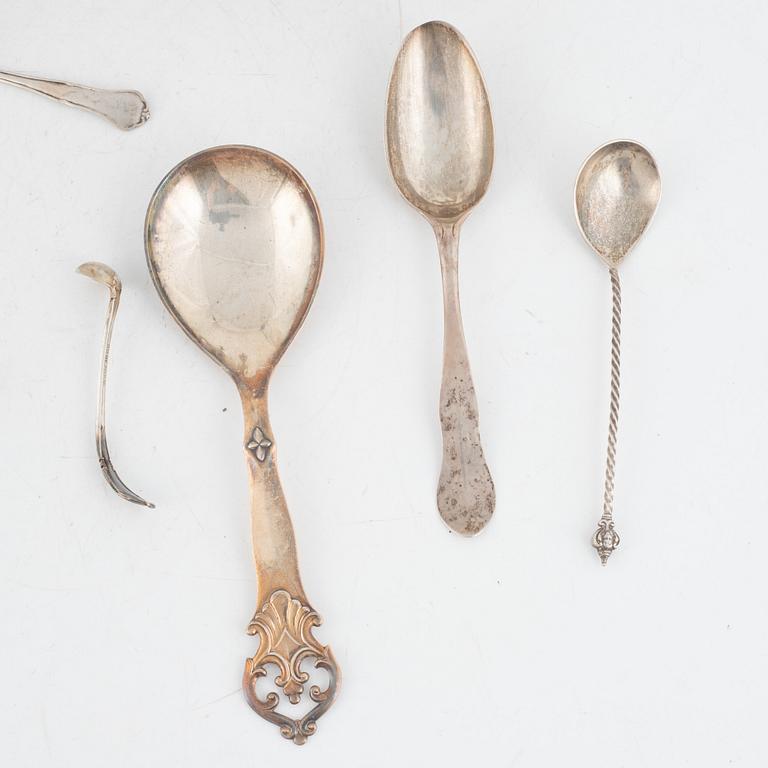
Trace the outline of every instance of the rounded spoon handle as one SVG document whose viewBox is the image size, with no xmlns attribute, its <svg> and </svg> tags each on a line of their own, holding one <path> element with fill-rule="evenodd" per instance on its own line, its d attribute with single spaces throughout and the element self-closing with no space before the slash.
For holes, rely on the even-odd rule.
<svg viewBox="0 0 768 768">
<path fill-rule="evenodd" d="M 78 107 L 100 115 L 107 119 L 121 130 L 129 130 L 145 123 L 150 115 L 146 101 L 141 93 L 132 90 L 124 91 L 105 90 L 53 80 L 49 80 L 0 71 L 0 81 L 32 91 L 69 105 Z"/>
<path fill-rule="evenodd" d="M 441 517 L 452 530 L 466 536 L 476 535 L 487 525 L 495 510 L 495 489 L 483 452 L 480 438 L 478 410 L 463 330 L 459 300 L 458 269 L 459 224 L 435 223 L 434 228 L 437 239 L 441 265 L 444 300 L 444 356 L 440 403 L 440 417 L 443 440 L 443 459 L 437 494 L 437 503 Z"/>
<path fill-rule="evenodd" d="M 282 736 L 302 745 L 316 730 L 318 718 L 333 704 L 340 676 L 332 651 L 314 638 L 312 628 L 321 624 L 321 618 L 308 603 L 300 579 L 293 528 L 277 471 L 275 446 L 268 417 L 266 389 L 259 396 L 241 388 L 245 425 L 245 453 L 249 472 L 253 549 L 258 585 L 257 609 L 247 629 L 248 634 L 259 637 L 259 646 L 254 656 L 246 659 L 243 677 L 243 691 L 250 706 L 262 717 L 279 726 Z M 275 681 L 292 705 L 301 702 L 310 675 L 301 668 L 304 659 L 311 659 L 314 667 L 324 669 L 330 678 L 327 687 L 309 686 L 308 697 L 315 705 L 299 719 L 277 712 L 279 700 L 275 693 L 267 693 L 262 699 L 257 692 L 258 680 L 268 675 L 266 665 L 273 664 L 280 669 Z"/>
<path fill-rule="evenodd" d="M 620 543 L 620 537 L 614 528 L 613 517 L 615 468 L 619 407 L 620 385 L 620 345 L 621 323 L 621 291 L 618 270 L 614 266 L 610 270 L 612 290 L 612 331 L 611 354 L 611 378 L 609 424 L 604 492 L 603 513 L 591 543 L 597 551 L 603 565 L 607 565 L 607 560 Z"/>
</svg>

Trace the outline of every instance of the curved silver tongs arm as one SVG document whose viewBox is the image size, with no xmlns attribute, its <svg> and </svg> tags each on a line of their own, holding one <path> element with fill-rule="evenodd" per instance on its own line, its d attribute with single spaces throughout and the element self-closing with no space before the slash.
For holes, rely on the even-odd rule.
<svg viewBox="0 0 768 768">
<path fill-rule="evenodd" d="M 112 332 L 121 294 L 121 282 L 114 270 L 104 264 L 97 262 L 87 262 L 76 268 L 78 272 L 108 287 L 110 295 L 106 321 L 100 373 L 96 433 L 96 442 L 99 464 L 108 483 L 121 498 L 154 509 L 154 504 L 145 500 L 129 489 L 119 477 L 112 464 L 107 445 L 105 419 L 106 384 L 108 363 Z"/>
</svg>

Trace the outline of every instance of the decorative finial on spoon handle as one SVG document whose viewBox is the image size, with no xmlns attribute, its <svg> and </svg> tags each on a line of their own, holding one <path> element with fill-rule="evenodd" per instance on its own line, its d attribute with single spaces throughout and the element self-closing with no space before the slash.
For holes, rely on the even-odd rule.
<svg viewBox="0 0 768 768">
<path fill-rule="evenodd" d="M 458 277 L 458 258 L 459 224 L 435 224 L 442 273 L 444 298 L 444 353 L 443 374 L 440 398 L 440 417 L 443 439 L 443 459 L 437 494 L 438 509 L 443 520 L 451 529 L 465 536 L 471 536 L 480 532 L 490 520 L 495 508 L 495 491 L 493 482 L 484 457 L 480 439 L 478 410 L 463 330 L 459 300 Z"/>
<path fill-rule="evenodd" d="M 78 107 L 102 116 L 122 130 L 130 130 L 144 124 L 150 117 L 148 105 L 142 94 L 137 91 L 130 90 L 124 91 L 106 90 L 54 80 L 49 80 L 7 72 L 0 71 L 0 81 L 38 93 L 71 106 Z"/>
<path fill-rule="evenodd" d="M 96 434 L 96 442 L 99 464 L 108 483 L 119 496 L 128 501 L 154 509 L 154 504 L 145 500 L 129 489 L 116 473 L 110 457 L 107 445 L 105 411 L 107 370 L 113 328 L 119 304 L 122 286 L 119 278 L 113 269 L 106 265 L 98 262 L 87 262 L 77 267 L 77 272 L 86 276 L 106 286 L 109 290 L 110 296 L 106 320 L 100 371 Z"/>
</svg>

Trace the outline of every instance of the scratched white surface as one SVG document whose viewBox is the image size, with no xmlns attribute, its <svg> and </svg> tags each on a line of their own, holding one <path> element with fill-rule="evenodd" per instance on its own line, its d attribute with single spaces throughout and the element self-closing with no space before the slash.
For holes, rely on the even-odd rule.
<svg viewBox="0 0 768 768">
<path fill-rule="evenodd" d="M 0 29 L 0 68 L 144 92 L 153 112 L 147 126 L 126 135 L 93 116 L 9 87 L 0 87 L 0 519 L 0 757 L 4 766 L 468 766 L 760 766 L 768 763 L 764 732 L 768 693 L 768 563 L 768 403 L 765 229 L 767 9 L 763 2 L 370 2 L 42 2 L 5 0 Z M 299 168 L 317 192 L 327 227 L 326 265 L 315 305 L 273 380 L 271 405 L 285 489 L 295 521 L 305 585 L 345 675 L 340 697 L 306 747 L 298 750 L 247 708 L 239 689 L 243 661 L 255 644 L 244 632 L 254 597 L 239 406 L 233 385 L 170 321 L 150 283 L 142 249 L 142 215 L 156 183 L 178 160 L 206 146 L 248 142 L 278 152 Z M 383 149 L 384 98 L 389 71 L 403 33 L 435 16 L 455 23 L 475 48 L 491 94 L 498 143 L 494 177 L 486 198 L 466 224 L 462 245 L 462 298 L 486 452 L 497 487 L 497 516 L 482 537 L 468 542 L 447 534 L 436 513 L 434 497 L 441 453 L 437 411 L 441 350 L 441 300 L 436 249 L 428 225 L 401 200 L 390 181 Z M 607 271 L 582 242 L 573 219 L 571 189 L 579 164 L 596 145 L 617 137 L 637 138 L 654 151 L 665 181 L 661 206 L 652 228 L 624 266 L 624 357 L 616 503 L 622 546 L 603 570 L 588 543 L 600 510 L 608 395 L 609 287 Z M 128 485 L 158 504 L 153 512 L 128 505 L 107 489 L 96 466 L 92 431 L 105 290 L 73 273 L 79 262 L 95 259 L 114 265 L 126 285 L 114 341 L 108 416 L 113 459 Z"/>
</svg>

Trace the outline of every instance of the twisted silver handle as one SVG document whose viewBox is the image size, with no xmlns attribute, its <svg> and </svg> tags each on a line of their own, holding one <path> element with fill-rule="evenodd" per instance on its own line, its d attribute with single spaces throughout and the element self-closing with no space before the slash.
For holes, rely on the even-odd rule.
<svg viewBox="0 0 768 768">
<path fill-rule="evenodd" d="M 620 543 L 620 537 L 614 528 L 613 517 L 615 466 L 619 409 L 620 379 L 621 294 L 618 270 L 613 266 L 610 270 L 612 290 L 612 322 L 610 410 L 604 492 L 603 513 L 593 538 L 592 543 L 597 551 L 603 565 L 607 563 L 608 558 Z"/>
</svg>

